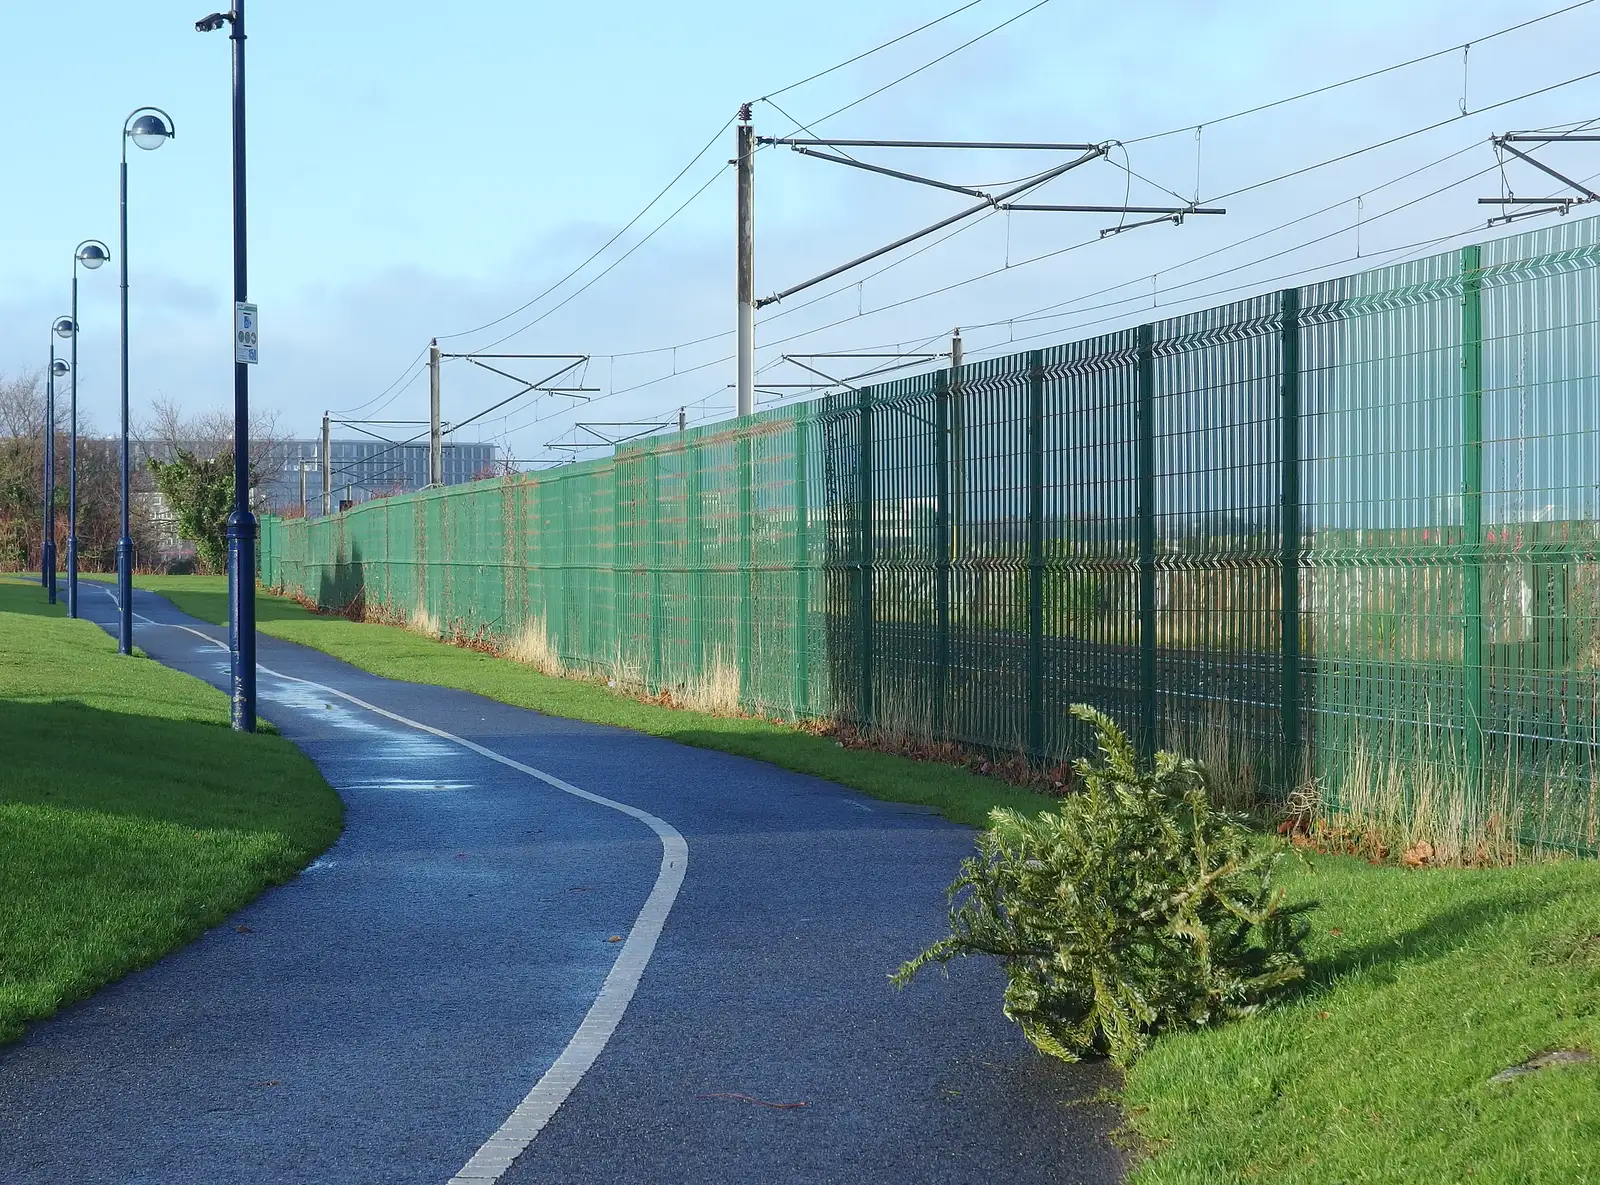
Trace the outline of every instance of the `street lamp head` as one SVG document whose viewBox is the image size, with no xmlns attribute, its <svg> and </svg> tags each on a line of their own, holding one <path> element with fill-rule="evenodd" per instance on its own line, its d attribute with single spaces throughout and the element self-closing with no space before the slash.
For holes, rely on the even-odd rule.
<svg viewBox="0 0 1600 1185">
<path fill-rule="evenodd" d="M 152 112 L 140 116 L 133 121 L 128 132 L 129 137 L 137 147 L 146 150 L 153 150 L 158 148 L 174 135 L 174 130 L 162 115 Z"/>
<path fill-rule="evenodd" d="M 53 329 L 57 336 L 64 338 L 70 338 L 76 328 L 73 321 L 70 317 L 63 316 L 59 318 L 54 322 Z"/>
<path fill-rule="evenodd" d="M 194 23 L 197 32 L 210 32 L 220 30 L 225 23 L 232 19 L 232 13 L 225 13 L 215 12 Z"/>
<path fill-rule="evenodd" d="M 109 260 L 109 251 L 104 245 L 97 241 L 91 240 L 81 245 L 76 253 L 76 259 L 87 269 L 92 270 L 97 269 Z"/>
<path fill-rule="evenodd" d="M 57 359 L 52 363 L 52 374 L 58 378 L 65 376 L 69 371 L 69 365 L 65 360 Z"/>
</svg>

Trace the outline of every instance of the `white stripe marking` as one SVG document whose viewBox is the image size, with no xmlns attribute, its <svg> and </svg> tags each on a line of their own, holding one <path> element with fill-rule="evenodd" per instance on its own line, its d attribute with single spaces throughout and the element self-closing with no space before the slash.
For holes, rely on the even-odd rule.
<svg viewBox="0 0 1600 1185">
<path fill-rule="evenodd" d="M 660 840 L 664 854 L 656 882 L 590 1009 L 565 1048 L 504 1122 L 450 1180 L 449 1185 L 478 1185 L 498 1181 L 541 1131 L 596 1060 L 616 1030 L 642 978 L 686 873 L 689 852 L 684 837 L 669 823 L 641 809 L 590 792 L 461 737 L 383 709 L 337 689 L 272 670 L 258 663 L 256 668 L 276 678 L 313 687 L 393 721 L 453 743 L 571 795 L 620 812 L 647 824 Z M 189 626 L 157 622 L 136 613 L 134 617 L 148 625 L 180 629 L 226 651 L 226 644 Z M 115 601 L 116 593 L 98 585 Z"/>
</svg>

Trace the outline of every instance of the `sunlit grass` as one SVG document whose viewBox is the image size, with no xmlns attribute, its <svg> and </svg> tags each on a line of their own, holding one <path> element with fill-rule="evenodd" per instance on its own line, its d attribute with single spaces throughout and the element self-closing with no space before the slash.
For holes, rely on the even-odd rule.
<svg viewBox="0 0 1600 1185">
<path fill-rule="evenodd" d="M 64 605 L 49 606 L 38 584 L 0 581 L 0 874 L 0 1041 L 14 1039 L 28 1020 L 40 1018 L 197 936 L 272 884 L 287 879 L 338 837 L 342 804 L 308 759 L 279 737 L 230 732 L 228 698 L 204 683 L 143 658 L 117 656 L 113 639 L 89 622 L 65 620 Z"/>
</svg>

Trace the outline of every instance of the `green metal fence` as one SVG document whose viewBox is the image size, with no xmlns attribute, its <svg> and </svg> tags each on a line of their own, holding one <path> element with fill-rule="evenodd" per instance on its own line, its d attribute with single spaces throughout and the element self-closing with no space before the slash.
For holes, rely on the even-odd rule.
<svg viewBox="0 0 1600 1185">
<path fill-rule="evenodd" d="M 1470 816 L 1502 812 L 1560 842 L 1594 846 L 1600 689 L 1600 229 L 1574 219 L 1539 231 L 1079 341 L 835 395 L 737 421 L 622 446 L 607 460 L 374 502 L 330 518 L 272 523 L 263 531 L 263 579 L 334 607 L 352 602 L 547 648 L 565 667 L 693 697 L 723 694 L 761 712 L 828 717 L 1054 759 L 1083 744 L 1066 707 L 1092 701 L 1127 722 L 1145 743 L 1196 746 L 1265 785 L 1312 777 L 1332 796 L 1375 796 L 1394 781 Z"/>
</svg>

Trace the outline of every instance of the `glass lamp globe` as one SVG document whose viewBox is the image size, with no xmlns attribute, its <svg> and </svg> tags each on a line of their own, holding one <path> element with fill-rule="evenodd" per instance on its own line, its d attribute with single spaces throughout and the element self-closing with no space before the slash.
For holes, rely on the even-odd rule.
<svg viewBox="0 0 1600 1185">
<path fill-rule="evenodd" d="M 137 147 L 146 150 L 158 149 L 172 134 L 172 130 L 162 117 L 153 113 L 148 113 L 134 120 L 129 132 L 129 136 Z"/>
</svg>

